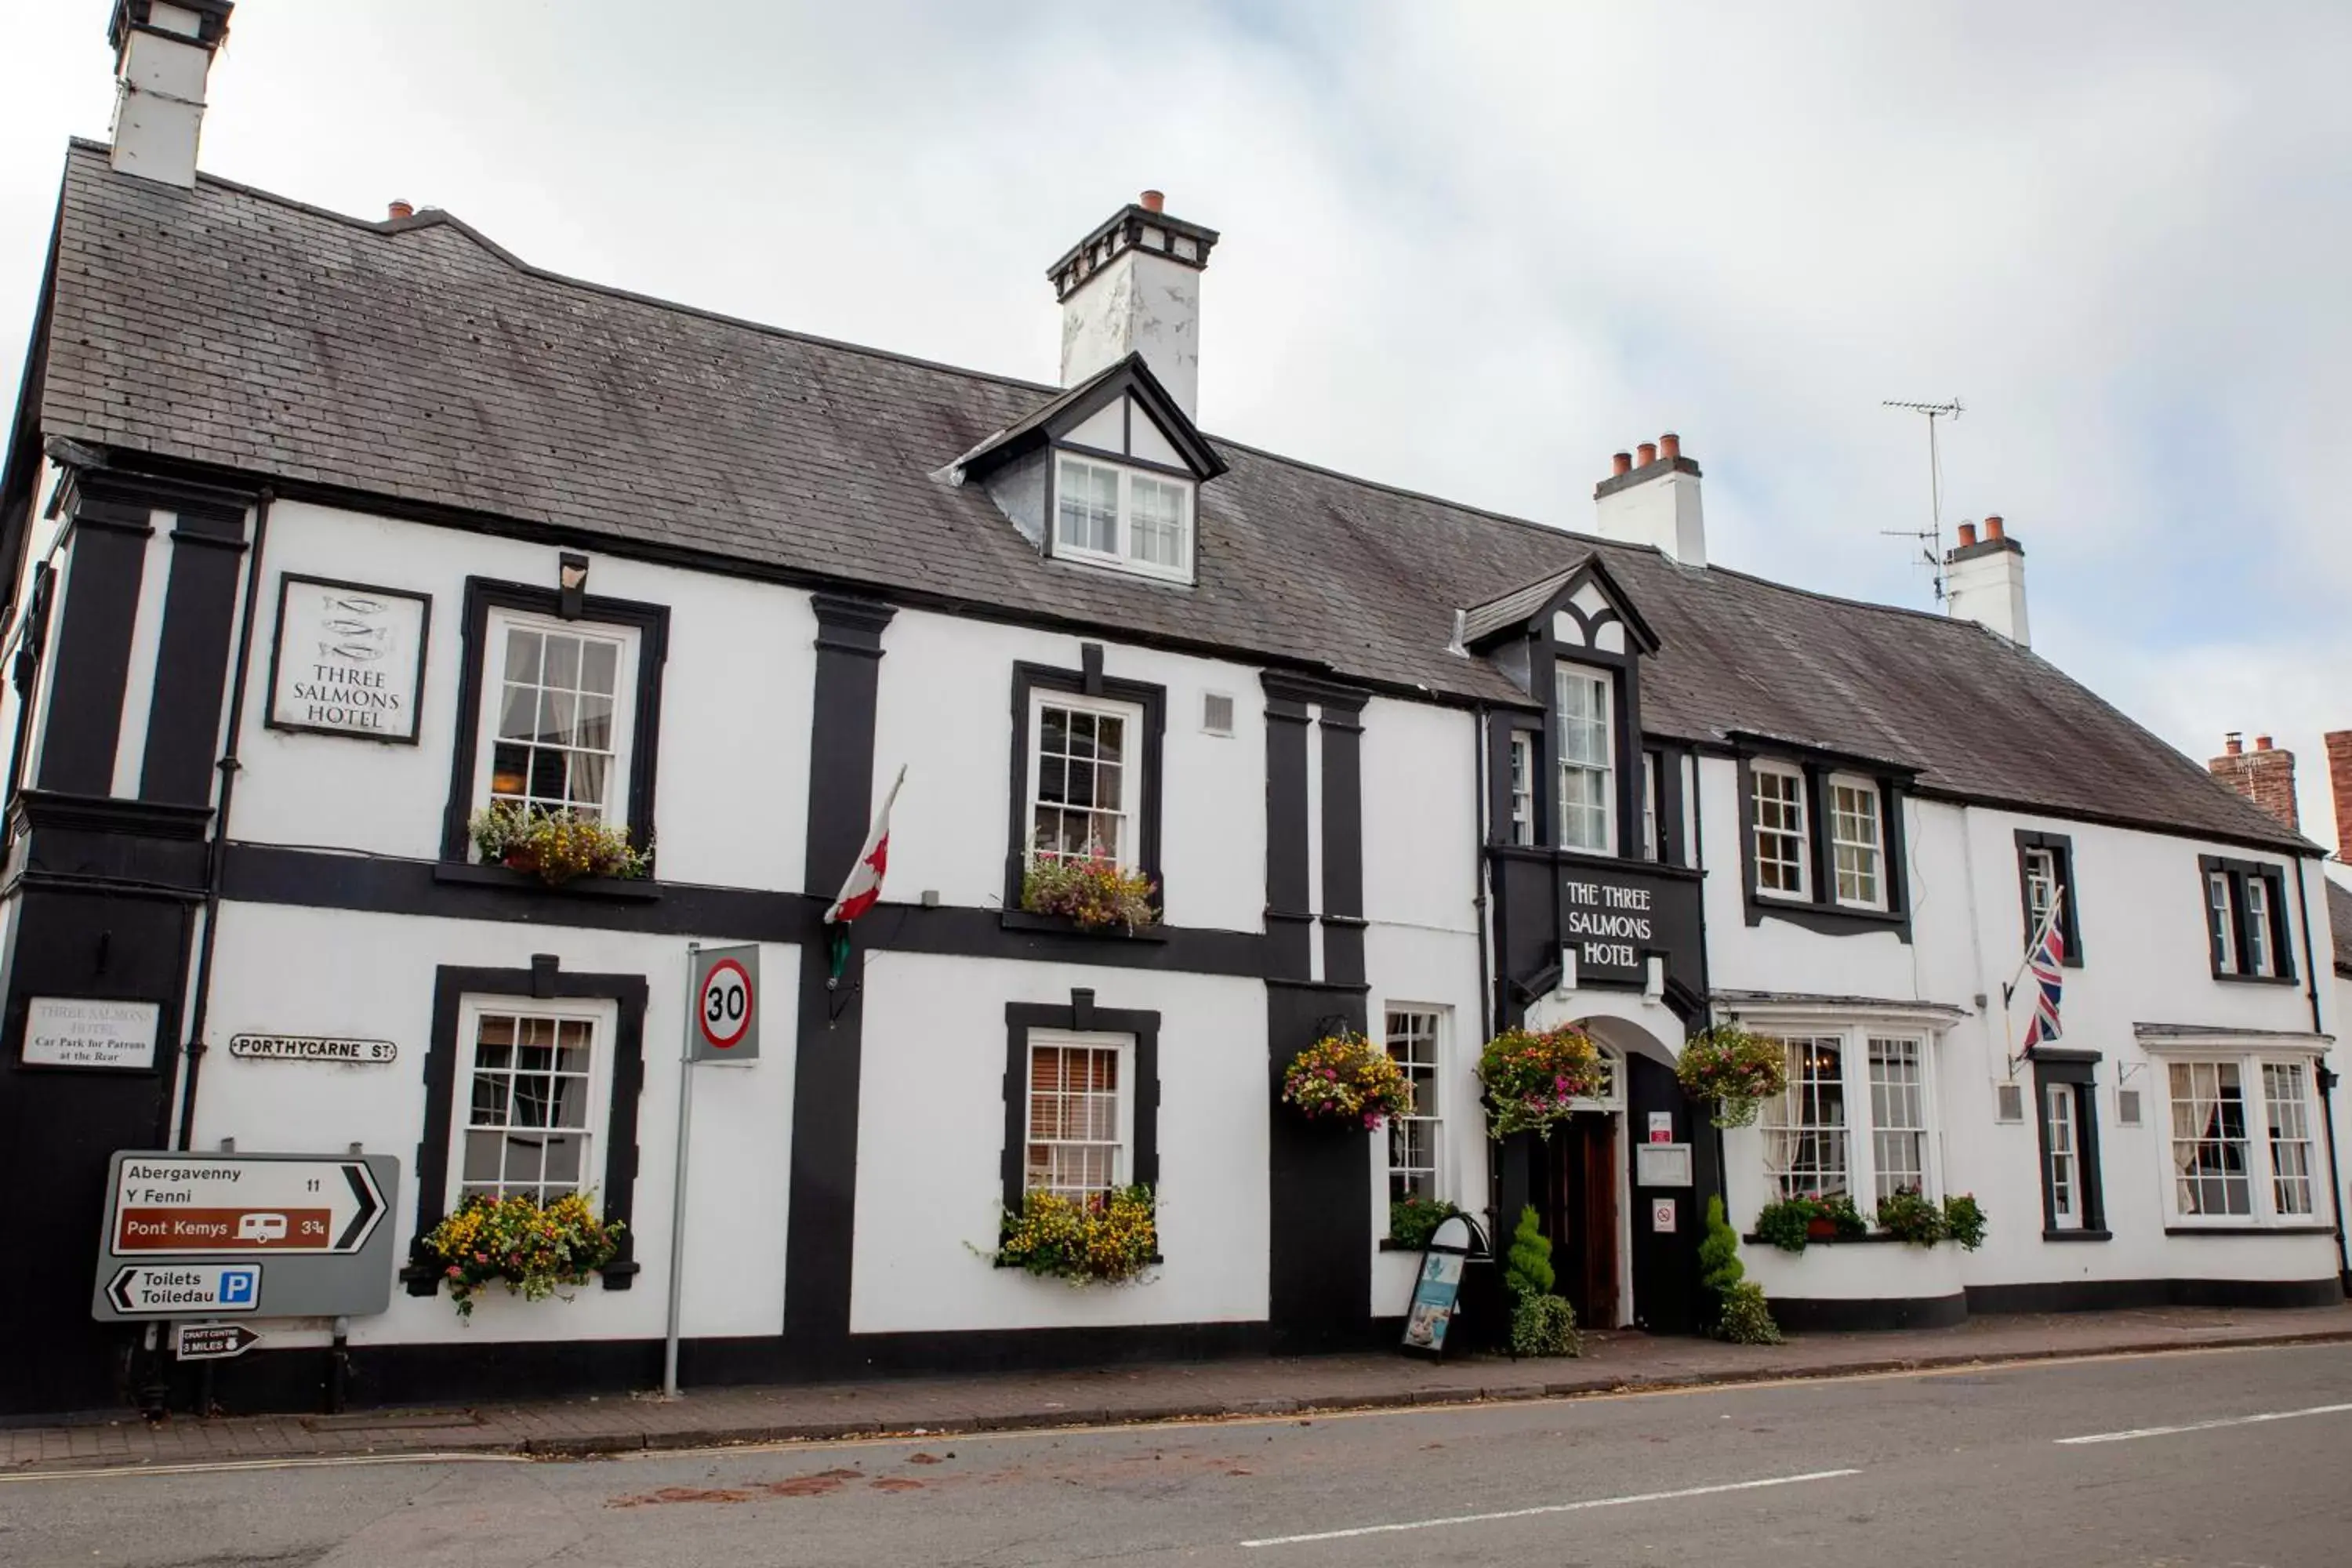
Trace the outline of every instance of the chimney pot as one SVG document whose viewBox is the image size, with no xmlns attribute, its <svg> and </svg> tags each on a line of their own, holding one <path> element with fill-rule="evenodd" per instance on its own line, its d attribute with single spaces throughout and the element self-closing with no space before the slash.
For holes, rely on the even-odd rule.
<svg viewBox="0 0 2352 1568">
<path fill-rule="evenodd" d="M 2242 732 L 2231 731 L 2225 734 L 2225 754 L 2233 756 L 2242 754 L 2243 750 Z"/>
<path fill-rule="evenodd" d="M 388 204 L 388 220 L 400 220 L 414 216 L 415 209 L 412 204 L 403 199 L 395 199 Z"/>
<path fill-rule="evenodd" d="M 1655 443 L 1641 443 L 1637 448 L 1637 457 L 1638 466 L 1646 467 L 1657 461 L 1658 450 Z"/>
<path fill-rule="evenodd" d="M 1662 458 L 1670 461 L 1680 458 L 1679 437 L 1677 434 L 1669 432 L 1661 436 L 1659 443 L 1659 451 Z"/>
<path fill-rule="evenodd" d="M 2257 751 L 2266 752 L 2272 750 L 2273 742 L 2273 737 L 2265 734 L 2256 736 L 2255 745 Z"/>
<path fill-rule="evenodd" d="M 1633 458 L 1631 452 L 1620 451 L 1612 455 L 1612 477 L 1622 476 L 1630 472 L 1633 466 Z"/>
<path fill-rule="evenodd" d="M 1959 547 L 1964 549 L 1974 546 L 1978 542 L 1978 530 L 1976 522 L 1963 521 L 1958 526 L 1958 542 Z"/>
<path fill-rule="evenodd" d="M 1146 189 L 1140 193 L 1139 204 L 1145 210 L 1154 213 L 1161 213 L 1164 209 L 1164 194 L 1157 189 Z"/>
<path fill-rule="evenodd" d="M 1989 540 L 2000 540 L 2005 537 L 2003 518 L 1997 514 L 1988 514 L 1983 521 L 1984 536 Z"/>
</svg>

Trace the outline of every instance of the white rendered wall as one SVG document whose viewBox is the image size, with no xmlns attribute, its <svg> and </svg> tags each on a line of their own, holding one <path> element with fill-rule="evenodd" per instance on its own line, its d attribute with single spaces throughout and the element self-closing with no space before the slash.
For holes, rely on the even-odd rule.
<svg viewBox="0 0 2352 1568">
<path fill-rule="evenodd" d="M 2314 1030 L 2301 923 L 2317 918 L 2314 949 L 2324 955 L 2324 893 L 2313 863 L 2293 936 L 2294 985 L 2217 982 L 2210 974 L 2198 858 L 2209 854 L 2280 865 L 2291 901 L 2296 879 L 2290 858 L 2195 839 L 1935 801 L 1907 801 L 1905 818 L 1913 939 L 1907 946 L 1891 932 L 1824 936 L 1777 919 L 1745 924 L 1736 773 L 1727 758 L 1701 758 L 1709 957 L 1716 991 L 1773 991 L 1952 1006 L 1961 1015 L 1932 1048 L 1940 1190 L 1973 1193 L 1989 1211 L 1988 1242 L 1975 1254 L 1954 1254 L 1962 1281 L 1976 1285 L 2156 1279 L 2308 1280 L 2336 1269 L 2330 1236 L 2167 1237 L 2162 1057 L 2141 1048 L 2135 1024 L 2176 1024 L 2309 1037 Z M 2063 1047 L 2100 1051 L 2095 1087 L 2107 1242 L 2044 1242 L 2032 1065 L 2015 1068 L 2028 1104 L 2025 1121 L 1998 1122 L 1994 1104 L 2029 1014 L 2021 991 L 2004 1023 L 2000 987 L 2015 975 L 2026 942 L 2014 834 L 2022 827 L 2071 838 L 2084 965 L 2063 972 Z M 1801 1297 L 1912 1295 L 1886 1258 L 1904 1248 L 1813 1248 L 1799 1258 L 1765 1258 L 1767 1289 Z M 1761 1131 L 1726 1132 L 1728 1217 L 1745 1233 L 1768 1196 Z M 2116 1089 L 2122 1073 L 2144 1097 L 2141 1126 L 2117 1124 Z M 2322 985 L 2323 1022 L 2333 1031 L 2335 1000 Z M 2333 1218 L 2323 1201 L 2315 1223 Z"/>
<path fill-rule="evenodd" d="M 418 1215 L 416 1154 L 426 1112 L 424 1082 L 437 965 L 528 970 L 534 952 L 558 952 L 564 972 L 644 974 L 647 983 L 645 1085 L 638 1110 L 639 1169 L 633 1193 L 635 1256 L 644 1270 L 626 1292 L 583 1286 L 570 1300 L 527 1303 L 494 1288 L 480 1298 L 470 1326 L 462 1325 L 446 1294 L 412 1299 L 396 1281 L 387 1314 L 352 1320 L 354 1344 L 657 1337 L 664 1332 L 688 938 L 234 903 L 224 905 L 210 1020 L 215 1046 L 240 1032 L 314 1033 L 394 1041 L 398 1059 L 382 1068 L 240 1059 L 217 1047 L 205 1058 L 191 1147 L 209 1151 L 232 1137 L 241 1151 L 341 1153 L 352 1143 L 401 1159 L 403 1180 L 392 1222 L 402 1261 Z M 684 1306 L 687 1335 L 774 1335 L 782 1331 L 798 949 L 764 944 L 761 980 L 771 1003 L 761 1021 L 761 1059 L 748 1068 L 698 1068 Z M 607 1138 L 592 1145 L 591 1166 L 601 1173 Z M 703 934 L 706 946 L 730 942 L 730 932 Z M 289 1324 L 263 1324 L 275 1341 Z"/>
<path fill-rule="evenodd" d="M 1268 1309 L 1268 1104 L 1265 986 L 1254 980 L 884 952 L 866 955 L 851 1320 L 854 1333 L 1264 1320 Z M 1092 988 L 1097 1007 L 1160 1014 L 1158 1223 L 1163 1263 L 1140 1285 L 1085 1289 L 991 1266 L 1002 1211 L 1007 1002 L 1067 1006 L 1072 988 Z"/>
<path fill-rule="evenodd" d="M 1063 302 L 1062 386 L 1068 387 L 1139 351 L 1152 373 L 1188 417 L 1196 417 L 1200 345 L 1200 270 L 1161 257 L 1129 249 L 1101 268 Z"/>
<path fill-rule="evenodd" d="M 877 799 L 903 763 L 908 773 L 893 817 L 888 899 L 911 901 L 924 889 L 936 889 L 950 906 L 995 907 L 1003 901 L 1012 811 L 1011 697 L 1016 661 L 1078 670 L 1083 637 L 902 609 L 883 634 L 876 726 L 875 773 Z M 1265 729 L 1263 695 L 1256 668 L 1111 643 L 1105 647 L 1104 676 L 1166 687 L 1160 838 L 1168 924 L 1257 931 L 1265 906 Z M 1233 698 L 1234 732 L 1230 737 L 1208 735 L 1201 727 L 1203 694 L 1213 690 Z"/>
<path fill-rule="evenodd" d="M 558 549 L 281 500 L 271 512 L 231 836 L 245 840 L 352 849 L 415 858 L 437 858 L 451 776 L 466 578 L 479 576 L 553 589 L 557 583 Z M 669 606 L 669 657 L 665 669 L 654 833 L 662 880 L 802 891 L 815 625 L 806 592 L 709 573 L 692 572 L 592 552 L 588 595 Z M 428 658 L 415 746 L 271 730 L 265 725 L 279 580 L 287 572 L 431 595 Z"/>
</svg>

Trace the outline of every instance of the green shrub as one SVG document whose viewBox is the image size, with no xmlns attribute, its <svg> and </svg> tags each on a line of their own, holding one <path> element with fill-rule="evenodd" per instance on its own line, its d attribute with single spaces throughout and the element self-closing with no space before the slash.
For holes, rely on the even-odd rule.
<svg viewBox="0 0 2352 1568">
<path fill-rule="evenodd" d="M 1900 1187 L 1879 1204 L 1876 1213 L 1877 1224 L 1891 1235 L 1906 1243 L 1929 1248 L 1948 1237 L 1948 1228 L 1944 1211 L 1915 1191 Z"/>
<path fill-rule="evenodd" d="M 1582 1346 L 1570 1303 L 1556 1294 L 1540 1293 L 1521 1297 L 1512 1310 L 1510 1339 L 1514 1357 L 1579 1356 Z"/>
<path fill-rule="evenodd" d="M 1836 1238 L 1840 1240 L 1858 1240 L 1867 1237 L 1870 1226 L 1849 1194 L 1840 1194 L 1819 1200 L 1820 1209 L 1832 1223 Z"/>
<path fill-rule="evenodd" d="M 1538 1212 L 1532 1205 L 1524 1206 L 1505 1259 L 1505 1282 L 1516 1302 L 1550 1294 L 1556 1276 L 1550 1261 L 1550 1245 L 1540 1231 Z"/>
<path fill-rule="evenodd" d="M 1781 1342 L 1782 1335 L 1771 1315 L 1763 1289 L 1754 1282 L 1742 1279 L 1732 1284 L 1723 1294 L 1717 1332 L 1729 1342 L 1747 1344 L 1772 1344 Z"/>
<path fill-rule="evenodd" d="M 1753 1230 L 1759 1239 L 1780 1249 L 1794 1253 L 1804 1252 L 1807 1243 L 1808 1226 L 1820 1209 L 1816 1200 L 1798 1197 L 1768 1204 L 1759 1211 Z"/>
<path fill-rule="evenodd" d="M 1453 1204 L 1443 1199 L 1428 1200 L 1410 1196 L 1391 1203 L 1389 1209 L 1389 1239 L 1402 1247 L 1415 1249 L 1424 1247 L 1438 1226 L 1445 1219 L 1462 1212 Z"/>
<path fill-rule="evenodd" d="M 1981 1206 L 1972 1194 L 1963 1194 L 1946 1197 L 1943 1216 L 1949 1237 L 1968 1250 L 1975 1250 L 1982 1244 L 1988 1228 L 1988 1219 Z"/>
<path fill-rule="evenodd" d="M 1722 1197 L 1712 1194 L 1707 1201 L 1704 1237 L 1697 1251 L 1702 1280 L 1706 1289 L 1721 1298 L 1744 1278 L 1744 1266 L 1737 1256 L 1738 1239 L 1736 1231 L 1728 1225 Z"/>
</svg>

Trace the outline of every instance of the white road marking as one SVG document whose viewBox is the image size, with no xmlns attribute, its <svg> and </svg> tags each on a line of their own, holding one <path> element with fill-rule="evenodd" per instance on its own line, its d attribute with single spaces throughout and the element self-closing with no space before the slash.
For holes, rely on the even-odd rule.
<svg viewBox="0 0 2352 1568">
<path fill-rule="evenodd" d="M 527 1464 L 532 1461 L 527 1455 L 473 1451 L 384 1455 L 309 1456 L 156 1465 L 131 1464 L 101 1468 L 38 1469 L 16 1473 L 0 1473 L 0 1484 L 140 1477 L 182 1476 L 318 1468 L 345 1468 L 367 1466 L 496 1463 Z"/>
<path fill-rule="evenodd" d="M 2077 1446 L 2125 1441 L 2252 1425 L 2317 1415 L 2352 1413 L 2352 1404 L 2338 1404 L 2288 1411 L 2265 1413 L 2179 1425 L 2134 1429 L 2055 1439 L 2060 1446 Z"/>
<path fill-rule="evenodd" d="M 1257 1548 L 1354 1538 L 1388 1533 L 1540 1516 L 1766 1489 L 1850 1477 L 1863 1473 L 1857 1468 L 1842 1468 L 1803 1474 L 1502 1510 L 1240 1542 L 1242 1547 Z"/>
</svg>

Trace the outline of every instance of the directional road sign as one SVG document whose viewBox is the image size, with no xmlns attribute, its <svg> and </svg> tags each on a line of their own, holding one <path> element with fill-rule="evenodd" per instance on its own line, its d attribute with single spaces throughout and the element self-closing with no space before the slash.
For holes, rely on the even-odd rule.
<svg viewBox="0 0 2352 1568">
<path fill-rule="evenodd" d="M 379 1313 L 387 1309 L 397 1259 L 390 1205 L 400 1187 L 400 1162 L 390 1156 L 121 1151 L 113 1155 L 91 1300 L 93 1316 L 101 1321 L 223 1315 L 333 1317 Z"/>
<path fill-rule="evenodd" d="M 119 1268 L 106 1291 L 113 1306 L 123 1317 L 173 1317 L 255 1311 L 259 1304 L 263 1266 L 259 1264 L 200 1264 L 125 1265 Z"/>
<path fill-rule="evenodd" d="M 244 1161 L 234 1158 L 142 1155 L 122 1160 L 116 1171 L 111 1244 L 117 1254 L 195 1256 L 248 1252 L 352 1254 L 358 1251 L 384 1216 L 387 1204 L 365 1162 L 362 1159 Z"/>
<path fill-rule="evenodd" d="M 184 1362 L 230 1359 L 239 1356 L 262 1337 L 239 1323 L 184 1323 L 177 1325 L 173 1352 L 176 1360 Z"/>
<path fill-rule="evenodd" d="M 760 949 L 755 945 L 700 949 L 693 959 L 693 1016 L 689 1038 L 690 1060 L 743 1062 L 757 1060 L 759 1054 L 758 995 Z"/>
</svg>

